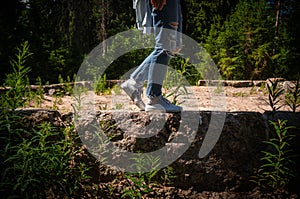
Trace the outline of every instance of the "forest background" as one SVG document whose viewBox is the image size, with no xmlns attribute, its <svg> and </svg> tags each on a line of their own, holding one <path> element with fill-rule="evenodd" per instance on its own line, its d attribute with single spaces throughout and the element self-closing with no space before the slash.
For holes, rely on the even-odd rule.
<svg viewBox="0 0 300 199">
<path fill-rule="evenodd" d="M 300 1 L 296 0 L 213 0 L 182 0 L 184 27 L 183 33 L 194 39 L 209 52 L 224 79 L 236 80 L 247 79 L 266 79 L 272 77 L 282 77 L 289 80 L 296 79 L 300 69 L 300 25 L 299 21 L 300 15 Z M 45 84 L 58 82 L 60 77 L 64 79 L 73 79 L 84 59 L 94 47 L 106 39 L 120 32 L 135 28 L 135 13 L 132 7 L 132 1 L 118 0 L 10 0 L 0 7 L 0 50 L 1 84 L 3 83 L 7 75 L 13 71 L 11 60 L 15 58 L 16 47 L 27 40 L 30 46 L 29 50 L 32 54 L 26 64 L 30 66 L 29 80 L 32 85 L 39 79 Z M 113 63 L 106 72 L 107 79 L 119 79 L 123 74 L 139 64 L 149 54 L 149 49 L 131 52 L 121 57 Z M 190 64 L 186 69 L 192 83 L 201 78 L 201 74 L 191 75 L 196 72 Z M 175 61 L 171 67 L 181 68 L 180 62 Z"/>
</svg>

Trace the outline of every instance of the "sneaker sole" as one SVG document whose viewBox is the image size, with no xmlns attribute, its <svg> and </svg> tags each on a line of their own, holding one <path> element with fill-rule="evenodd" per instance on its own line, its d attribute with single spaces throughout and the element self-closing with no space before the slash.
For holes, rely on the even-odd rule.
<svg viewBox="0 0 300 199">
<path fill-rule="evenodd" d="M 145 110 L 147 112 L 153 112 L 168 113 L 178 113 L 182 112 L 182 108 L 181 110 L 166 110 L 162 108 L 152 107 L 147 107 L 146 105 Z"/>
</svg>

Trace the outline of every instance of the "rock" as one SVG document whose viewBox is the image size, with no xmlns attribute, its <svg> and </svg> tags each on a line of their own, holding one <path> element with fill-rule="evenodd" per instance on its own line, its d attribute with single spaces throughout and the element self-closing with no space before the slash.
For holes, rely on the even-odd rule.
<svg viewBox="0 0 300 199">
<path fill-rule="evenodd" d="M 45 122 L 50 122 L 53 126 L 58 127 L 65 127 L 68 121 L 62 120 L 65 119 L 67 120 L 67 115 L 69 115 L 70 118 L 70 114 L 63 115 L 61 115 L 58 111 L 50 109 L 32 108 L 20 108 L 15 110 L 16 114 L 21 117 L 22 122 L 25 128 L 27 128 L 32 129 L 32 128 Z"/>
<path fill-rule="evenodd" d="M 151 115 L 145 112 L 105 112 L 97 112 L 94 116 L 105 134 L 112 138 L 108 140 L 121 150 L 137 153 L 146 153 L 158 150 L 167 145 L 169 151 L 175 151 L 187 142 L 192 142 L 188 149 L 170 165 L 174 170 L 176 178 L 173 181 L 173 186 L 188 191 L 191 187 L 198 192 L 204 191 L 213 191 L 221 192 L 227 190 L 235 192 L 244 192 L 251 191 L 255 186 L 250 182 L 250 178 L 254 174 L 254 170 L 260 166 L 260 159 L 265 146 L 263 143 L 266 139 L 268 135 L 268 114 L 263 115 L 255 112 L 232 112 L 226 113 L 226 118 L 220 138 L 209 154 L 203 158 L 199 159 L 198 154 L 206 135 L 209 126 L 215 124 L 210 122 L 212 112 L 200 112 L 202 122 L 198 124 L 196 134 L 193 140 L 189 140 L 190 128 L 193 124 L 183 124 L 181 116 L 188 113 L 174 114 L 164 114 Z M 46 121 L 48 121 L 56 126 L 63 127 L 72 117 L 70 113 L 68 116 L 63 116 L 58 112 L 53 110 L 39 109 L 20 109 L 16 111 L 23 116 L 23 121 L 29 126 L 34 126 Z M 133 123 L 137 126 L 147 126 L 153 121 L 159 121 L 164 116 L 165 121 L 158 132 L 152 132 L 152 137 L 138 137 L 127 133 L 124 128 L 133 129 Z M 101 166 L 96 166 L 89 172 L 94 173 L 93 178 L 108 182 L 113 180 L 119 174 L 119 170 L 104 164 Z M 178 132 L 181 125 L 184 125 L 186 132 Z M 293 122 L 300 124 L 298 114 Z M 283 113 L 277 117 L 290 117 Z M 181 194 L 186 195 L 193 194 L 189 191 Z M 139 136 L 144 136 L 144 132 L 140 132 Z"/>
<path fill-rule="evenodd" d="M 54 96 L 54 95 L 56 91 L 55 89 L 49 89 L 48 92 L 49 97 L 50 96 Z"/>
<path fill-rule="evenodd" d="M 251 87 L 253 86 L 253 82 L 250 80 L 244 80 L 234 81 L 226 80 L 226 86 L 230 86 L 238 88 L 243 87 Z"/>
<path fill-rule="evenodd" d="M 198 129 L 196 136 L 188 150 L 179 158 L 171 164 L 177 177 L 174 181 L 174 186 L 186 189 L 193 187 L 197 190 L 206 190 L 223 191 L 227 189 L 232 190 L 249 190 L 253 187 L 249 180 L 255 169 L 259 166 L 261 156 L 260 152 L 263 148 L 262 142 L 267 138 L 267 125 L 265 120 L 261 114 L 257 113 L 227 113 L 223 130 L 219 140 L 209 155 L 201 159 L 198 158 L 198 154 L 210 123 L 211 112 L 202 112 L 201 115 L 203 119 L 202 124 Z M 166 114 L 166 122 L 162 129 L 156 135 L 149 138 L 138 138 L 126 135 L 122 130 L 112 124 L 117 124 L 113 121 L 112 113 L 98 113 L 98 120 L 105 123 L 112 122 L 107 132 L 107 133 L 116 132 L 117 138 L 113 140 L 115 145 L 121 149 L 132 152 L 141 152 L 145 153 L 157 150 L 168 144 L 176 132 L 176 128 L 170 128 L 180 124 L 180 118 L 178 114 Z M 146 112 L 133 112 L 127 114 L 131 115 L 135 122 L 143 125 L 147 124 L 148 118 Z M 182 143 L 175 144 L 174 142 L 169 150 L 176 150 Z M 179 135 L 184 137 L 181 131 Z M 127 120 L 127 125 L 131 124 Z M 180 140 L 187 140 L 180 138 Z"/>
<path fill-rule="evenodd" d="M 254 80 L 256 81 L 248 80 L 199 80 L 198 82 L 198 86 L 209 86 L 207 85 L 214 86 L 221 85 L 226 86 L 237 87 L 235 88 L 248 87 L 256 86 L 258 87 L 262 85 L 265 81 L 261 80 Z"/>
<path fill-rule="evenodd" d="M 208 127 L 209 123 L 210 113 L 206 112 L 203 117 L 203 124 L 199 129 L 195 140 L 192 145 L 180 159 L 171 165 L 175 170 L 179 177 L 175 182 L 177 186 L 187 188 L 187 184 L 199 190 L 208 190 L 221 191 L 227 189 L 239 190 L 248 189 L 252 186 L 249 182 L 250 177 L 253 173 L 253 169 L 259 165 L 260 152 L 263 148 L 262 142 L 266 137 L 266 125 L 265 121 L 259 113 L 227 113 L 226 119 L 223 130 L 218 142 L 209 155 L 202 159 L 197 158 L 197 155 Z M 189 174 L 189 178 L 183 177 L 182 173 Z"/>
</svg>

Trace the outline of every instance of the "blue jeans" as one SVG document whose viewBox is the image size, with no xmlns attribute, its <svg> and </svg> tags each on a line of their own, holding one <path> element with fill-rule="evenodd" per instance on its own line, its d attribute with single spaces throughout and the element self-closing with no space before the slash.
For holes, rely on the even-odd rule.
<svg viewBox="0 0 300 199">
<path fill-rule="evenodd" d="M 153 28 L 155 40 L 155 46 L 154 50 L 139 66 L 131 75 L 131 78 L 138 82 L 143 82 L 148 79 L 146 94 L 148 97 L 153 96 L 160 96 L 162 93 L 162 86 L 167 70 L 170 58 L 172 58 L 175 51 L 181 47 L 182 18 L 181 8 L 180 4 L 180 0 L 167 0 L 167 3 L 162 10 L 152 10 L 153 24 Z"/>
</svg>

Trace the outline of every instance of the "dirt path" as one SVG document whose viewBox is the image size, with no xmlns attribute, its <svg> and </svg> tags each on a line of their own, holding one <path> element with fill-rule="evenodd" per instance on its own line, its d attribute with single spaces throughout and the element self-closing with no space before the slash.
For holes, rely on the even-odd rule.
<svg viewBox="0 0 300 199">
<path fill-rule="evenodd" d="M 219 110 L 230 112 L 247 111 L 264 113 L 266 111 L 270 111 L 271 107 L 267 104 L 268 96 L 266 90 L 259 87 L 246 87 L 244 88 L 224 87 L 224 92 L 219 93 L 215 88 L 200 86 L 188 87 L 189 95 L 180 95 L 177 101 L 182 102 L 181 106 L 183 106 L 184 110 L 195 110 L 206 111 Z M 112 93 L 108 95 L 94 95 L 94 99 L 89 96 L 88 99 L 94 104 L 96 109 L 101 110 L 121 110 L 138 111 L 138 108 L 132 103 L 127 95 L 123 91 L 117 90 L 118 91 L 112 90 Z M 37 107 L 33 102 L 29 107 L 43 108 L 56 109 L 63 113 L 69 112 L 73 112 L 72 104 L 74 103 L 72 96 L 66 96 L 59 98 L 57 98 L 46 95 L 42 103 Z M 291 110 L 286 106 L 284 106 L 279 110 L 283 111 L 287 111 Z M 171 96 L 169 100 L 173 100 Z"/>
</svg>

